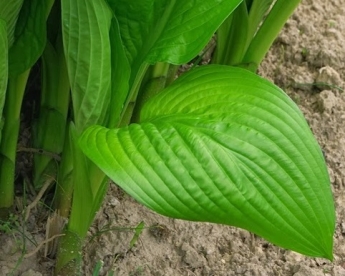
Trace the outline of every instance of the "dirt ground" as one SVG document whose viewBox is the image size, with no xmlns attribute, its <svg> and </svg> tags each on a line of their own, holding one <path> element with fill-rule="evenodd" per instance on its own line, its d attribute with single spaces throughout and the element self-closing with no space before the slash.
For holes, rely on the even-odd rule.
<svg viewBox="0 0 345 276">
<path fill-rule="evenodd" d="M 89 233 L 89 239 L 84 249 L 84 271 L 81 275 L 91 275 L 97 263 L 102 264 L 100 275 L 107 275 L 112 271 L 117 275 L 129 275 L 134 276 L 145 275 L 164 276 L 191 275 L 219 276 L 223 275 L 268 276 L 275 275 L 312 276 L 345 276 L 345 91 L 345 45 L 345 6 L 343 0 L 303 0 L 296 12 L 288 22 L 260 68 L 259 74 L 269 79 L 285 90 L 300 107 L 304 113 L 323 150 L 328 165 L 335 200 L 337 216 L 336 231 L 334 235 L 334 261 L 306 257 L 290 251 L 279 248 L 245 231 L 226 226 L 204 223 L 197 223 L 171 219 L 156 214 L 136 202 L 114 185 L 110 188 L 105 201 Z M 23 256 L 21 249 L 25 243 L 25 253 L 34 252 L 36 245 L 44 240 L 45 217 L 41 218 L 38 211 L 30 217 L 25 230 L 25 235 L 21 234 L 21 226 L 8 235 L 0 234 L 0 275 L 20 275 L 29 276 L 52 275 L 53 261 L 43 257 L 43 250 L 28 256 Z M 135 229 L 140 222 L 144 222 L 144 229 L 136 240 Z M 134 237 L 135 245 L 130 244 Z"/>
</svg>

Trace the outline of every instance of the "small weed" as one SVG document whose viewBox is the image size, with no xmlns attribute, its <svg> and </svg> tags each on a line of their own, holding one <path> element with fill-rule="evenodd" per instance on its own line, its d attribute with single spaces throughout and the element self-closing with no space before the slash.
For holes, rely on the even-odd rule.
<svg viewBox="0 0 345 276">
<path fill-rule="evenodd" d="M 10 214 L 8 220 L 5 221 L 1 220 L 0 221 L 0 232 L 2 232 L 6 234 L 13 234 L 13 230 L 18 229 L 20 226 L 18 219 L 19 220 L 18 216 L 14 214 Z"/>
<path fill-rule="evenodd" d="M 104 263 L 102 260 L 99 260 L 96 264 L 94 270 L 92 274 L 92 276 L 99 276 Z M 114 271 L 112 270 L 111 270 L 107 272 L 107 276 L 112 276 L 114 275 Z"/>
<path fill-rule="evenodd" d="M 130 251 L 133 248 L 137 241 L 144 228 L 144 222 L 141 222 L 136 226 L 135 231 L 135 232 L 132 239 L 131 238 L 129 249 Z"/>
<path fill-rule="evenodd" d="M 295 88 L 299 88 L 308 86 L 317 87 L 323 87 L 325 89 L 334 89 L 340 91 L 338 92 L 343 92 L 344 90 L 344 89 L 336 85 L 331 84 L 331 83 L 320 82 L 306 83 L 302 83 L 296 82 L 291 85 Z"/>
<path fill-rule="evenodd" d="M 334 28 L 336 26 L 336 22 L 333 20 L 329 20 L 328 23 L 328 27 L 330 28 Z"/>
<path fill-rule="evenodd" d="M 303 58 L 306 58 L 308 55 L 309 54 L 309 50 L 305 47 L 303 47 L 301 51 L 301 54 Z"/>
</svg>

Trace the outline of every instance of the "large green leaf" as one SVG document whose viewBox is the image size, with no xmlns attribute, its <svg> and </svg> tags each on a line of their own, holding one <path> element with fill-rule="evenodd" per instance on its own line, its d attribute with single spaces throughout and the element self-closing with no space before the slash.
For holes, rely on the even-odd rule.
<svg viewBox="0 0 345 276">
<path fill-rule="evenodd" d="M 242 69 L 213 65 L 195 69 L 181 77 L 172 85 L 146 103 L 141 114 L 141 123 L 118 129 L 108 129 L 97 126 L 91 127 L 85 131 L 80 141 L 81 147 L 87 156 L 121 187 L 140 202 L 159 213 L 181 219 L 212 222 L 232 225 L 249 230 L 280 246 L 308 255 L 332 258 L 332 240 L 335 224 L 335 216 L 329 178 L 322 153 L 303 116 L 291 99 L 280 89 L 264 79 Z"/>
<path fill-rule="evenodd" d="M 110 99 L 111 83 L 111 47 L 109 35 L 113 14 L 104 0 L 78 0 L 74 1 L 66 0 L 62 0 L 62 18 L 64 47 L 72 95 L 75 126 L 78 132 L 90 125 L 98 123 L 103 124 L 106 119 L 106 115 Z"/>
</svg>

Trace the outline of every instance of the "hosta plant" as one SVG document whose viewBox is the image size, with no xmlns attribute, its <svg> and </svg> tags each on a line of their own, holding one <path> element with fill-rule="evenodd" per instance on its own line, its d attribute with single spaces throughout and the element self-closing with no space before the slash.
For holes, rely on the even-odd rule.
<svg viewBox="0 0 345 276">
<path fill-rule="evenodd" d="M 284 23 L 299 3 L 295 0 L 209 0 L 179 1 L 157 0 L 76 0 L 46 1 L 44 5 L 37 0 L 16 0 L 0 4 L 0 111 L 3 107 L 0 128 L 0 209 L 4 217 L 13 204 L 15 161 L 22 103 L 30 72 L 34 65 L 41 70 L 39 100 L 35 100 L 36 111 L 31 122 L 33 142 L 29 151 L 34 153 L 31 184 L 37 190 L 51 186 L 50 192 L 56 192 L 51 206 L 57 210 L 55 219 L 63 218 L 67 223 L 60 241 L 57 254 L 56 275 L 74 275 L 78 270 L 83 241 L 107 190 L 109 178 L 142 204 L 163 215 L 187 220 L 212 222 L 240 227 L 257 234 L 277 245 L 308 255 L 332 259 L 332 238 L 335 222 L 334 208 L 328 174 L 322 153 L 302 114 L 290 98 L 279 88 L 255 74 L 256 70 Z M 210 65 L 196 66 L 176 79 L 179 65 L 187 63 L 200 53 L 215 34 L 217 45 Z"/>
</svg>

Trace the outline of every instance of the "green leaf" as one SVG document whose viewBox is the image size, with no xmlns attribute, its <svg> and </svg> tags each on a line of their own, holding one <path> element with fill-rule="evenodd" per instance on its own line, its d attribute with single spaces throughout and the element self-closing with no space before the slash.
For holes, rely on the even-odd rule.
<svg viewBox="0 0 345 276">
<path fill-rule="evenodd" d="M 46 41 L 46 20 L 50 11 L 53 1 L 53 0 L 44 1 L 36 0 L 25 0 L 17 21 L 14 36 L 15 40 L 9 51 L 9 72 L 10 76 L 16 76 L 31 68 L 41 55 L 44 49 Z"/>
<path fill-rule="evenodd" d="M 243 0 L 212 0 L 206 1 L 198 0 L 194 1 L 158 0 L 108 0 L 109 5 L 112 9 L 118 22 L 118 26 L 121 37 L 121 42 L 124 48 L 117 46 L 118 51 L 125 51 L 127 58 L 127 62 L 117 62 L 125 66 L 117 66 L 113 69 L 117 75 L 121 76 L 119 81 L 121 86 L 129 90 L 117 89 L 116 91 L 121 97 L 112 102 L 112 109 L 115 103 L 117 107 L 116 110 L 111 112 L 112 116 L 110 125 L 115 126 L 118 120 L 122 120 L 127 114 L 131 115 L 131 108 L 127 108 L 130 102 L 134 105 L 141 82 L 147 68 L 147 63 L 154 64 L 158 62 L 166 62 L 174 64 L 182 64 L 187 62 L 193 58 L 202 50 L 216 30 L 225 19 Z M 118 116 L 118 107 L 121 107 L 122 111 Z"/>
<path fill-rule="evenodd" d="M 80 145 L 86 155 L 95 163 L 116 183 L 137 200 L 157 212 L 170 217 L 198 221 L 206 221 L 231 225 L 243 228 L 253 232 L 280 246 L 308 255 L 332 258 L 333 235 L 335 224 L 335 213 L 328 174 L 322 153 L 302 114 L 290 98 L 281 90 L 269 82 L 243 69 L 216 65 L 197 68 L 179 78 L 176 82 L 146 103 L 141 114 L 141 123 L 118 129 L 108 129 L 97 126 L 90 127 L 82 135 Z"/>
<path fill-rule="evenodd" d="M 2 132 L 4 121 L 2 114 L 5 101 L 7 85 L 8 75 L 8 44 L 6 28 L 6 22 L 0 18 L 0 73 L 0 126 L 0 141 L 1 143 Z"/>
<path fill-rule="evenodd" d="M 7 28 L 7 37 L 8 45 L 10 48 L 14 41 L 14 37 L 15 27 L 18 17 L 20 11 L 24 0 L 13 0 L 9 1 L 0 1 L 0 18 L 1 18 L 6 22 Z"/>
<path fill-rule="evenodd" d="M 130 65 L 126 55 L 125 49 L 120 35 L 119 26 L 117 21 L 115 16 L 112 21 L 110 32 L 111 53 L 112 75 L 111 79 L 115 81 L 115 85 L 112 85 L 111 98 L 110 109 L 109 114 L 111 114 L 107 127 L 117 127 L 119 123 L 121 114 L 123 110 L 123 106 L 126 99 L 128 95 L 129 87 L 129 81 L 131 73 Z"/>
<path fill-rule="evenodd" d="M 85 1 L 79 0 L 74 1 L 62 0 L 62 7 L 63 40 L 72 94 L 74 117 L 75 125 L 78 132 L 93 124 L 104 124 L 109 103 L 111 87 L 111 47 L 109 33 L 113 14 L 104 0 L 89 0 Z"/>
<path fill-rule="evenodd" d="M 163 0 L 141 0 L 137 1 L 119 0 L 108 0 L 109 4 L 113 9 L 119 22 L 121 34 L 128 53 L 128 59 L 134 63 L 140 60 L 139 64 L 144 60 L 151 64 L 153 64 L 159 61 L 175 64 L 182 64 L 187 62 L 196 56 L 207 43 L 215 31 L 224 20 L 237 6 L 243 0 L 213 0 L 205 1 L 201 0 L 189 1 Z"/>
</svg>

